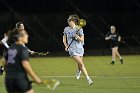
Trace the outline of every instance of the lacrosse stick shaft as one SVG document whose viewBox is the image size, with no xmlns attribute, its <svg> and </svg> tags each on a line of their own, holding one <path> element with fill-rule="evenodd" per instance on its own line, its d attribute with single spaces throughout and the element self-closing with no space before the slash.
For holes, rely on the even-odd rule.
<svg viewBox="0 0 140 93">
<path fill-rule="evenodd" d="M 67 51 L 73 42 L 74 40 L 74 39 L 74 37 L 68 46 Z M 77 35 L 77 33 L 81 28 L 77 30 L 76 33 Z"/>
<path fill-rule="evenodd" d="M 34 52 L 34 54 L 42 55 L 46 55 L 50 53 L 48 52 L 45 53 L 41 52 Z"/>
</svg>

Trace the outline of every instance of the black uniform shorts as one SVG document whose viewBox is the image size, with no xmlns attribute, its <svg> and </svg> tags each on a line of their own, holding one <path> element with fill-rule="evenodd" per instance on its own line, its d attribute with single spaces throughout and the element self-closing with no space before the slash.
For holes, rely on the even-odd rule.
<svg viewBox="0 0 140 93">
<path fill-rule="evenodd" d="M 111 43 L 111 48 L 113 48 L 118 47 L 119 43 L 117 42 L 113 42 L 115 43 Z"/>
<path fill-rule="evenodd" d="M 7 92 L 10 93 L 15 92 L 24 93 L 30 90 L 31 89 L 32 89 L 31 83 L 28 78 L 27 76 L 21 76 L 23 75 L 19 76 L 14 75 L 16 76 L 11 75 L 13 76 L 6 76 L 5 79 L 5 84 Z"/>
</svg>

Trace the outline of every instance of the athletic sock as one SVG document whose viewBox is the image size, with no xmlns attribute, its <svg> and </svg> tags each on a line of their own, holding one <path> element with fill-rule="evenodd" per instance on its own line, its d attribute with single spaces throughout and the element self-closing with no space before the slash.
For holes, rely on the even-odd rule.
<svg viewBox="0 0 140 93">
<path fill-rule="evenodd" d="M 113 59 L 112 57 L 112 61 L 115 61 L 114 57 Z"/>
<path fill-rule="evenodd" d="M 86 76 L 87 80 L 89 80 L 91 78 L 88 76 Z"/>
</svg>

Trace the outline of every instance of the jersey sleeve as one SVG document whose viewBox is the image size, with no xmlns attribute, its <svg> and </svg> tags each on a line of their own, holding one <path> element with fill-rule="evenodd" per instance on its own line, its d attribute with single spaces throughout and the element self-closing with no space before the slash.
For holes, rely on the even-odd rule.
<svg viewBox="0 0 140 93">
<path fill-rule="evenodd" d="M 23 50 L 22 48 L 21 55 L 21 59 L 22 61 L 27 60 L 28 62 L 29 58 L 29 54 L 28 49 L 24 48 Z"/>
<path fill-rule="evenodd" d="M 82 27 L 79 31 L 79 35 L 81 36 L 85 35 L 84 34 Z"/>
<path fill-rule="evenodd" d="M 67 28 L 65 26 L 63 34 L 66 36 L 66 34 Z"/>
</svg>

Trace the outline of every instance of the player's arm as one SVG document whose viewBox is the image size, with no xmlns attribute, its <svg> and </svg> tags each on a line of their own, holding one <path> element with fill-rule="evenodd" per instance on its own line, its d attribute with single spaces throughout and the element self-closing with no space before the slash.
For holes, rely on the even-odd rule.
<svg viewBox="0 0 140 93">
<path fill-rule="evenodd" d="M 111 39 L 110 35 L 109 37 L 105 37 L 105 40 L 107 40 Z"/>
<path fill-rule="evenodd" d="M 32 69 L 28 61 L 27 60 L 23 60 L 25 61 L 22 61 L 22 64 L 25 70 L 28 74 L 37 84 L 41 84 L 42 82 L 40 79 L 35 73 Z"/>
<path fill-rule="evenodd" d="M 84 35 L 82 27 L 76 34 L 75 37 L 78 41 L 84 42 Z"/>
<path fill-rule="evenodd" d="M 36 53 L 35 52 L 31 50 L 27 47 L 25 46 L 27 45 L 22 45 L 27 48 L 29 53 L 32 54 Z"/>
<path fill-rule="evenodd" d="M 29 53 L 27 49 L 26 48 L 22 50 L 21 53 L 21 58 L 22 62 L 21 60 L 22 64 L 23 67 L 27 73 L 37 84 L 41 84 L 41 80 L 39 78 L 32 69 L 30 65 L 28 59 L 29 61 Z"/>
<path fill-rule="evenodd" d="M 8 36 L 5 36 L 1 41 L 2 44 L 7 48 L 9 48 L 9 45 L 7 44 Z"/>
<path fill-rule="evenodd" d="M 28 50 L 30 54 L 33 54 L 36 53 L 28 48 Z"/>
<path fill-rule="evenodd" d="M 76 33 L 76 36 L 74 37 L 76 37 L 78 41 L 84 42 L 84 35 L 80 36 L 79 37 Z"/>
<path fill-rule="evenodd" d="M 121 40 L 121 36 L 119 36 L 118 39 L 119 43 Z"/>
<path fill-rule="evenodd" d="M 63 43 L 65 47 L 65 51 L 67 51 L 68 45 L 67 44 L 67 40 L 66 35 L 63 35 Z"/>
<path fill-rule="evenodd" d="M 118 42 L 121 42 L 121 37 L 119 33 L 117 33 L 118 38 Z"/>
<path fill-rule="evenodd" d="M 110 40 L 111 38 L 111 36 L 109 34 L 108 32 L 105 38 L 105 40 Z"/>
<path fill-rule="evenodd" d="M 64 34 L 63 37 L 63 43 L 65 47 L 68 47 L 67 42 L 66 36 Z"/>
</svg>

